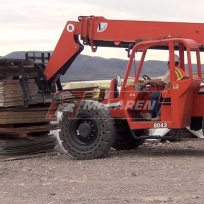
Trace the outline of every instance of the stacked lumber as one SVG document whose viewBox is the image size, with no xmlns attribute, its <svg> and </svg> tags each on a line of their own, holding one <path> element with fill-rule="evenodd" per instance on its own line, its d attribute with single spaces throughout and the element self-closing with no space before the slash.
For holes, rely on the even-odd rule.
<svg viewBox="0 0 204 204">
<path fill-rule="evenodd" d="M 18 77 L 19 75 L 19 70 L 18 66 L 19 62 L 23 62 L 25 69 L 24 68 L 24 73 L 28 75 L 32 75 L 38 76 L 34 68 L 33 70 L 33 62 L 31 61 L 27 61 L 20 59 L 8 59 L 2 58 L 4 59 L 0 59 L 0 77 L 5 78 L 14 77 Z"/>
<path fill-rule="evenodd" d="M 19 69 L 18 65 L 19 61 L 23 60 L 10 59 L 0 59 L 0 107 L 19 106 L 20 106 L 24 105 L 23 92 L 19 82 Z M 37 76 L 37 72 L 34 67 L 34 64 L 31 62 L 23 61 L 24 67 L 24 74 L 30 76 L 35 77 Z M 28 90 L 29 94 L 35 94 L 38 92 L 38 88 L 36 84 L 34 79 L 29 79 L 28 82 Z M 44 102 L 41 100 L 37 100 L 39 101 L 32 101 L 29 103 L 33 104 L 40 103 Z"/>
<path fill-rule="evenodd" d="M 62 98 L 63 102 L 70 103 L 68 102 L 72 102 L 76 100 L 83 100 L 81 99 L 86 100 L 93 99 L 96 94 L 97 94 L 99 87 L 97 86 L 93 86 L 91 87 L 87 87 L 75 88 L 64 90 L 62 94 Z"/>
<path fill-rule="evenodd" d="M 53 136 L 49 135 L 50 131 L 58 128 L 58 126 L 51 124 L 51 120 L 47 119 L 47 115 L 50 105 L 50 103 L 43 100 L 33 100 L 29 102 L 29 106 L 27 107 L 24 106 L 24 102 L 23 91 L 20 85 L 19 80 L 19 70 L 18 63 L 23 60 L 9 59 L 0 59 L 0 155 L 7 155 L 32 154 L 46 152 L 54 149 L 55 143 L 55 139 Z M 29 62 L 23 61 L 24 67 L 24 74 L 30 77 L 36 77 L 37 73 L 32 62 L 28 61 Z M 36 84 L 34 79 L 29 79 L 27 85 L 28 83 L 28 91 L 30 95 L 34 95 L 38 93 L 38 88 Z"/>
<path fill-rule="evenodd" d="M 28 108 L 18 107 L 0 108 L 0 124 L 14 124 L 31 123 L 36 123 L 45 122 L 49 122 L 46 118 L 48 110 L 49 110 L 49 106 L 45 107 L 39 105 L 39 107 L 26 107 Z M 46 104 L 49 105 L 51 104 Z"/>
<path fill-rule="evenodd" d="M 75 101 L 85 99 L 93 99 L 97 86 L 85 88 L 84 87 L 66 90 L 58 96 L 56 100 L 44 99 L 29 101 L 29 106 L 25 107 L 22 87 L 20 86 L 19 79 L 19 70 L 18 63 L 23 60 L 9 59 L 0 59 L 0 161 L 1 159 L 1 155 L 12 155 L 33 154 L 53 151 L 54 149 L 56 138 L 50 134 L 50 130 L 58 129 L 58 124 L 51 121 L 57 120 L 56 116 L 53 114 L 54 117 L 47 117 L 53 103 L 56 103 L 55 109 L 52 110 L 54 114 L 59 104 L 64 103 L 66 104 Z M 30 77 L 36 77 L 37 73 L 33 63 L 29 61 L 23 61 L 24 67 L 24 74 Z M 38 88 L 34 79 L 28 79 L 28 92 L 31 96 L 37 94 Z"/>
<path fill-rule="evenodd" d="M 69 89 L 65 90 L 60 94 L 56 96 L 53 103 L 51 103 L 48 114 L 47 115 L 47 119 L 54 120 L 56 121 L 57 120 L 57 116 L 56 111 L 57 111 L 59 106 L 61 106 L 65 107 L 69 104 L 78 102 L 82 100 L 97 100 L 99 99 L 95 96 L 98 94 L 98 87 L 94 87 L 96 86 L 92 87 L 84 88 L 85 87 L 74 89 Z"/>
<path fill-rule="evenodd" d="M 44 136 L 36 136 L 35 139 L 29 139 L 31 140 L 26 139 L 16 140 L 0 140 L 0 159 L 3 158 L 5 158 L 5 155 L 11 156 L 16 155 L 25 155 L 45 153 L 52 152 L 55 146 L 55 142 L 56 138 L 54 136 L 45 134 Z M 2 156 L 3 154 L 4 156 L 4 157 Z"/>
<path fill-rule="evenodd" d="M 20 85 L 19 80 L 5 79 L 4 80 L 0 80 L 0 107 L 18 106 L 22 106 L 24 105 L 23 94 L 22 89 Z M 28 82 L 28 89 L 29 93 L 33 95 L 37 93 L 38 91 L 38 89 L 34 79 L 29 79 Z M 35 100 L 30 101 L 30 104 L 42 103 L 44 101 L 38 99 L 37 101 Z"/>
</svg>

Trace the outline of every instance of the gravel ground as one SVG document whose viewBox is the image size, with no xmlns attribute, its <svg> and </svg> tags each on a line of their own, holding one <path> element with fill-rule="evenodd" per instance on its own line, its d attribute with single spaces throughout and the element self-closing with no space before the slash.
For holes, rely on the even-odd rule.
<svg viewBox="0 0 204 204">
<path fill-rule="evenodd" d="M 78 204 L 125 204 L 129 203 L 140 204 L 171 204 L 175 203 L 190 204 L 204 204 L 203 190 L 204 186 L 204 141 L 198 139 L 194 141 L 171 143 L 145 144 L 136 150 L 128 151 L 117 151 L 111 150 L 105 158 L 101 159 L 86 161 L 80 161 L 72 159 L 69 155 L 61 155 L 47 156 L 22 160 L 9 161 L 0 163 L 0 204 L 67 204 L 71 203 Z"/>
</svg>

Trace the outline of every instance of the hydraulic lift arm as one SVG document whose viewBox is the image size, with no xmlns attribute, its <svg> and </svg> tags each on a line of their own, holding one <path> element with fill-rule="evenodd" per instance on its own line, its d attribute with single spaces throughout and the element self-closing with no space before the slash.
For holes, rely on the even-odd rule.
<svg viewBox="0 0 204 204">
<path fill-rule="evenodd" d="M 200 51 L 204 51 L 204 23 L 193 23 L 171 22 L 138 21 L 120 20 L 108 20 L 103 17 L 89 16 L 91 17 L 83 16 L 78 17 L 79 22 L 68 21 L 55 48 L 53 53 L 44 71 L 45 77 L 48 82 L 50 80 L 55 81 L 60 77 L 58 76 L 65 74 L 67 70 L 76 58 L 81 52 L 84 48 L 84 44 L 85 45 L 91 46 L 92 51 L 96 53 L 97 47 L 107 47 L 130 48 L 130 44 L 135 44 L 142 41 L 150 39 L 161 39 L 165 38 L 174 37 L 189 38 L 194 40 L 199 44 Z M 155 47 L 155 49 L 168 49 L 163 46 L 158 46 L 160 47 Z M 81 40 L 83 44 L 80 43 L 80 39 Z"/>
</svg>

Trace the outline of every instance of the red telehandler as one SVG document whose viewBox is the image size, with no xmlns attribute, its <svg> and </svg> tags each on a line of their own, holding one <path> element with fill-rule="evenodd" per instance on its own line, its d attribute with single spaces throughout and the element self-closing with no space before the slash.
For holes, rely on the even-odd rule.
<svg viewBox="0 0 204 204">
<path fill-rule="evenodd" d="M 85 45 L 90 46 L 93 52 L 97 52 L 97 47 L 109 47 L 122 48 L 126 49 L 129 59 L 123 80 L 119 76 L 111 80 L 110 89 L 108 98 L 99 101 L 85 100 L 80 100 L 61 108 L 62 116 L 60 122 L 60 135 L 64 147 L 68 153 L 77 159 L 92 159 L 104 156 L 112 147 L 118 150 L 128 150 L 139 147 L 147 139 L 161 138 L 158 136 L 147 136 L 146 131 L 151 128 L 166 128 L 178 130 L 182 128 L 190 126 L 191 130 L 197 130 L 202 129 L 202 121 L 204 114 L 204 85 L 202 85 L 202 76 L 200 56 L 200 51 L 204 51 L 204 24 L 192 23 L 140 21 L 108 20 L 103 17 L 89 16 L 80 16 L 77 22 L 72 21 L 68 21 L 49 61 L 46 67 L 43 63 L 35 65 L 39 75 L 37 82 L 39 88 L 39 92 L 45 96 L 50 93 L 54 92 L 56 83 L 59 85 L 59 77 L 65 73 L 75 59 L 82 51 Z M 151 121 L 142 119 L 138 116 L 141 111 L 146 112 L 147 108 L 137 103 L 141 101 L 147 102 L 151 93 L 162 89 L 156 86 L 151 86 L 145 87 L 139 83 L 139 79 L 145 58 L 146 54 L 149 49 L 169 50 L 171 98 L 160 100 L 161 106 L 161 121 Z M 187 78 L 177 81 L 174 72 L 175 67 L 174 62 L 174 52 L 178 50 L 180 61 L 180 67 L 188 74 Z M 126 84 L 132 68 L 136 69 L 133 84 Z M 196 76 L 193 77 L 192 64 L 192 53 L 196 59 Z M 140 62 L 135 65 L 135 56 L 141 56 Z M 20 80 L 25 87 L 23 75 Z M 146 79 L 150 77 L 142 76 Z"/>
</svg>

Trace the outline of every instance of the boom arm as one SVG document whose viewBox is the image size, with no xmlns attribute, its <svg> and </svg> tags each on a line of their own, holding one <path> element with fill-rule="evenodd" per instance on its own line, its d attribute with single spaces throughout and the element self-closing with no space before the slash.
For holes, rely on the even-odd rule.
<svg viewBox="0 0 204 204">
<path fill-rule="evenodd" d="M 44 71 L 47 80 L 51 79 L 64 74 L 73 62 L 76 57 L 80 54 L 84 47 L 79 40 L 79 35 L 84 45 L 91 46 L 92 51 L 96 52 L 98 46 L 103 47 L 117 47 L 128 48 L 131 42 L 135 44 L 142 41 L 155 38 L 156 39 L 168 37 L 176 37 L 189 38 L 195 40 L 198 44 L 201 51 L 204 51 L 204 23 L 193 23 L 171 22 L 138 21 L 118 20 L 108 20 L 103 17 L 89 16 L 91 17 L 79 17 L 78 22 L 68 21 L 56 46 L 50 60 Z M 155 47 L 155 49 L 165 49 L 162 47 Z"/>
</svg>

